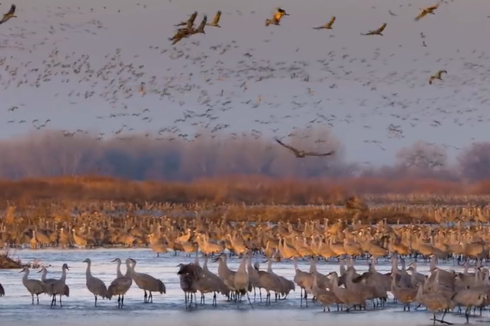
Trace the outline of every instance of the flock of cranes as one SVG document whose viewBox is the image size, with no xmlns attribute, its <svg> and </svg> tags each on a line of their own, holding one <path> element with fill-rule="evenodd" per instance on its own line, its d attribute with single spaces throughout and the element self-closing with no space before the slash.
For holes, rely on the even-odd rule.
<svg viewBox="0 0 490 326">
<path fill-rule="evenodd" d="M 198 13 L 196 12 L 192 13 L 188 19 L 177 24 L 175 26 L 180 27 L 174 35 L 173 37 L 169 38 L 173 45 L 184 39 L 196 34 L 205 34 L 204 30 L 205 26 L 221 27 L 219 23 L 221 16 L 221 11 L 218 11 L 214 18 L 212 23 L 207 23 L 207 16 L 204 14 L 202 21 L 197 28 L 193 27 Z M 289 15 L 283 8 L 278 7 L 273 14 L 271 19 L 265 19 L 265 26 L 275 25 L 279 26 L 282 18 Z M 427 15 L 430 14 L 434 15 L 439 6 L 442 1 L 441 1 L 436 4 L 424 8 L 420 8 L 420 14 L 413 20 L 418 21 Z M 379 28 L 360 34 L 366 36 L 375 36 L 373 35 L 383 36 L 383 33 L 387 26 L 387 23 L 383 23 Z M 330 20 L 325 24 L 317 27 L 313 27 L 313 29 L 320 30 L 324 29 L 328 30 L 332 30 L 337 16 L 332 16 Z M 445 70 L 439 70 L 429 78 L 429 84 L 432 84 L 435 79 L 443 81 L 440 74 L 448 72 Z"/>
<path fill-rule="evenodd" d="M 230 269 L 227 263 L 228 254 L 224 253 L 212 256 L 213 261 L 218 263 L 217 273 L 213 273 L 208 267 L 208 260 L 211 255 L 204 254 L 204 262 L 201 267 L 198 251 L 194 262 L 178 265 L 178 274 L 186 308 L 197 307 L 197 292 L 201 293 L 200 304 L 205 304 L 205 294 L 213 294 L 212 305 L 217 307 L 217 296 L 221 295 L 239 305 L 245 297 L 252 308 L 259 299 L 262 303 L 262 288 L 266 292 L 264 305 L 269 306 L 274 301 L 285 300 L 292 291 L 300 287 L 300 306 L 308 306 L 308 298 L 322 305 L 325 311 L 336 305 L 338 310 L 349 312 L 354 309 L 373 310 L 386 305 L 390 294 L 393 298 L 393 302 L 403 304 L 403 311 L 410 311 L 412 306 L 424 306 L 433 313 L 433 321 L 449 324 L 444 318 L 448 312 L 458 308 L 460 312 L 464 309 L 464 315 L 468 323 L 472 309 L 481 311 L 490 304 L 490 271 L 478 259 L 473 273 L 469 271 L 469 264 L 465 262 L 463 271 L 446 270 L 436 266 L 437 259 L 434 254 L 430 259 L 430 273 L 426 275 L 419 273 L 416 261 L 406 268 L 405 259 L 396 253 L 391 254 L 392 267 L 390 273 L 381 273 L 376 268 L 377 260 L 374 256 L 368 259 L 369 269 L 363 273 L 357 273 L 354 257 L 339 258 L 339 271 L 331 271 L 327 274 L 320 273 L 317 267 L 318 257 L 310 257 L 310 271 L 303 271 L 298 266 L 297 259 L 293 257 L 294 269 L 294 278 L 290 280 L 274 272 L 272 268 L 273 261 L 278 260 L 280 252 L 276 250 L 267 260 L 267 270 L 260 270 L 259 255 L 254 256 L 250 250 L 239 256 L 240 263 L 236 271 Z M 144 303 L 153 303 L 153 293 L 165 294 L 167 289 L 162 281 L 148 274 L 135 272 L 136 259 L 126 258 L 126 274 L 121 273 L 122 260 L 117 258 L 112 261 L 117 263 L 117 276 L 107 287 L 102 280 L 92 275 L 90 259 L 85 259 L 86 266 L 86 287 L 94 297 L 94 306 L 98 305 L 98 298 L 109 299 L 117 296 L 117 308 L 123 308 L 125 296 L 134 282 L 144 293 Z M 39 295 L 44 294 L 51 296 L 51 307 L 62 304 L 62 296 L 70 297 L 70 290 L 67 284 L 68 265 L 63 263 L 61 279 L 46 279 L 47 270 L 43 267 L 39 272 L 43 274 L 40 280 L 29 278 L 30 269 L 26 267 L 22 269 L 23 274 L 22 283 L 32 297 L 32 304 L 39 303 Z M 442 319 L 437 319 L 436 312 L 442 312 Z M 0 285 L 0 294 L 4 295 L 5 291 Z"/>
</svg>

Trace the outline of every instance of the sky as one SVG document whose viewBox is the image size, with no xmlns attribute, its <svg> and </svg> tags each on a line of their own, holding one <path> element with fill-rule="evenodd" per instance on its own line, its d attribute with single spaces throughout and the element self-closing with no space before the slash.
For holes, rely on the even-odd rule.
<svg viewBox="0 0 490 326">
<path fill-rule="evenodd" d="M 433 5 L 436 1 L 418 0 L 267 1 L 127 0 L 38 0 L 34 1 L 17 1 L 17 17 L 0 26 L 0 126 L 0 138 L 5 139 L 47 128 L 81 132 L 87 131 L 109 137 L 122 128 L 117 137 L 132 132 L 150 133 L 156 137 L 168 135 L 163 129 L 172 128 L 179 133 L 191 135 L 205 126 L 210 129 L 226 124 L 229 132 L 259 131 L 265 137 L 285 137 L 295 130 L 311 127 L 330 129 L 344 146 L 347 159 L 377 164 L 391 164 L 398 149 L 420 140 L 446 146 L 451 156 L 457 155 L 458 149 L 473 142 L 487 140 L 490 97 L 488 75 L 490 71 L 489 51 L 490 7 L 488 0 L 454 1 L 442 3 L 435 13 L 415 22 L 420 7 Z M 174 24 L 186 19 L 194 11 L 198 11 L 197 25 L 205 13 L 211 21 L 217 9 L 222 11 L 221 28 L 206 27 L 206 34 L 192 36 L 173 46 L 168 39 L 175 32 Z M 279 5 L 290 14 L 281 21 L 281 26 L 264 27 L 264 22 Z M 388 24 L 383 36 L 363 36 L 359 34 L 378 28 L 383 22 Z M 448 70 L 442 81 L 429 85 L 428 78 L 440 69 Z M 312 29 L 327 22 L 332 15 L 338 17 L 331 31 Z M 145 82 L 146 95 L 139 92 L 141 82 Z M 190 110 L 192 117 L 176 123 Z M 6 12 L 10 5 L 2 2 L 0 10 Z M 389 131 L 390 124 L 399 131 Z M 39 127 L 48 119 L 47 127 Z M 199 115 L 210 114 L 212 119 Z M 83 62 L 79 70 L 76 62 Z"/>
</svg>

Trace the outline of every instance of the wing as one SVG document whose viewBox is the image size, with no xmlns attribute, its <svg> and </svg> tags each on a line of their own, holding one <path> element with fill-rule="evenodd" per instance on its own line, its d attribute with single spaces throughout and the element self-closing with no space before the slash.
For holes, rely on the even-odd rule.
<svg viewBox="0 0 490 326">
<path fill-rule="evenodd" d="M 439 6 L 439 4 L 437 4 L 426 8 L 427 11 L 431 11 L 436 10 Z"/>
<path fill-rule="evenodd" d="M 188 21 L 188 23 L 192 25 L 192 23 L 193 25 L 196 18 L 198 13 L 197 12 L 197 11 L 193 13 L 190 17 Z"/>
<path fill-rule="evenodd" d="M 334 154 L 336 152 L 334 151 L 330 151 L 332 152 L 325 153 L 309 152 L 305 153 L 305 155 L 310 156 L 329 156 Z"/>
<path fill-rule="evenodd" d="M 326 27 L 324 26 L 320 26 L 316 27 L 313 27 L 313 29 L 320 30 L 320 29 L 324 29 Z"/>
<path fill-rule="evenodd" d="M 424 11 L 421 11 L 419 15 L 415 18 L 415 21 L 418 21 L 419 20 L 427 15 L 427 11 L 423 10 Z"/>
<path fill-rule="evenodd" d="M 220 19 L 221 13 L 221 11 L 218 11 L 215 16 L 213 20 L 213 24 L 216 25 L 218 24 Z"/>
<path fill-rule="evenodd" d="M 387 23 L 385 23 L 375 32 L 379 33 L 383 32 L 385 29 L 387 25 Z"/>
<path fill-rule="evenodd" d="M 329 21 L 326 27 L 328 28 L 326 29 L 330 29 L 333 25 L 336 19 L 335 15 L 334 17 L 333 15 L 330 21 Z"/>
<path fill-rule="evenodd" d="M 298 150 L 291 146 L 283 143 L 283 142 L 276 138 L 277 139 L 275 139 L 277 143 L 278 143 L 284 147 L 296 153 L 299 152 Z"/>
<path fill-rule="evenodd" d="M 13 15 L 15 13 L 16 9 L 16 5 L 14 4 L 12 4 L 10 9 L 8 13 L 6 14 L 11 15 Z"/>
</svg>

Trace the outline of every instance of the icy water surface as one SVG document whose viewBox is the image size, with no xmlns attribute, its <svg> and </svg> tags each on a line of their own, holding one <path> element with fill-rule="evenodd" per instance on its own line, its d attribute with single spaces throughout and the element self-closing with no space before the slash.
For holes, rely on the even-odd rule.
<svg viewBox="0 0 490 326">
<path fill-rule="evenodd" d="M 228 303 L 224 297 L 219 297 L 217 307 L 211 307 L 212 296 L 208 294 L 206 305 L 185 311 L 183 293 L 180 288 L 176 264 L 194 261 L 194 257 L 175 256 L 171 253 L 157 258 L 154 252 L 147 249 L 113 249 L 75 250 L 19 250 L 12 255 L 25 262 L 40 258 L 42 263 L 53 265 L 49 269 L 48 278 L 60 278 L 62 264 L 67 263 L 70 268 L 67 278 L 67 283 L 70 288 L 70 298 L 64 298 L 64 307 L 49 308 L 50 299 L 42 294 L 39 305 L 31 306 L 31 298 L 21 281 L 23 275 L 17 270 L 0 270 L 0 281 L 6 290 L 6 296 L 0 299 L 0 315 L 1 325 L 28 325 L 45 326 L 69 325 L 74 326 L 130 325 L 149 326 L 158 325 L 201 326 L 225 326 L 231 325 L 235 326 L 266 325 L 270 326 L 301 325 L 307 324 L 312 326 L 329 324 L 336 325 L 430 325 L 430 315 L 423 310 L 414 312 L 403 312 L 403 307 L 390 302 L 385 308 L 351 313 L 339 312 L 323 313 L 322 305 L 309 303 L 308 308 L 300 308 L 299 289 L 289 295 L 288 299 L 267 306 L 256 299 L 253 310 L 245 301 L 238 307 L 233 303 Z M 116 300 L 99 300 L 99 307 L 94 307 L 92 294 L 85 287 L 85 264 L 81 262 L 86 258 L 92 259 L 92 274 L 101 279 L 108 285 L 116 276 L 116 264 L 110 261 L 116 258 L 124 260 L 129 257 L 137 260 L 136 271 L 150 274 L 162 280 L 166 284 L 167 294 L 154 294 L 154 304 L 143 304 L 143 292 L 134 284 L 125 297 L 125 309 L 118 311 Z M 294 278 L 294 270 L 292 262 L 279 262 L 272 265 L 275 272 L 289 279 Z M 338 263 L 327 263 L 322 261 L 318 263 L 318 269 L 322 274 L 338 270 Z M 464 319 L 459 315 L 451 314 L 446 318 L 453 323 L 464 323 Z M 379 272 L 387 272 L 391 269 L 390 263 L 381 261 L 378 267 Z M 472 323 L 488 322 L 488 312 L 484 312 L 484 316 L 471 319 Z M 365 261 L 359 261 L 355 266 L 360 273 L 368 268 Z M 236 270 L 239 260 L 233 257 L 228 264 L 231 269 Z M 298 267 L 303 270 L 309 270 L 309 263 L 301 260 Z M 428 268 L 426 264 L 419 263 L 419 272 L 427 273 Z M 212 272 L 217 272 L 217 264 L 210 261 L 209 265 Z M 31 271 L 30 278 L 40 278 L 35 269 Z M 460 270 L 460 267 L 449 265 L 443 268 Z M 261 267 L 265 268 L 266 264 L 262 262 Z"/>
</svg>

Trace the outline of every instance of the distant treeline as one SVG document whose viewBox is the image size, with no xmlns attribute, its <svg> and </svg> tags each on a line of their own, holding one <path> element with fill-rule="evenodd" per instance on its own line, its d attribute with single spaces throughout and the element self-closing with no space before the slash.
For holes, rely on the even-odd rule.
<svg viewBox="0 0 490 326">
<path fill-rule="evenodd" d="M 38 132 L 0 142 L 0 178 L 11 180 L 59 176 L 96 175 L 133 180 L 159 180 L 187 182 L 202 178 L 212 178 L 233 175 L 258 175 L 266 177 L 304 179 L 365 177 L 389 180 L 412 178 L 427 178 L 450 181 L 473 183 L 483 179 L 490 179 L 490 142 L 474 143 L 461 150 L 455 164 L 449 164 L 445 148 L 418 141 L 411 146 L 400 150 L 396 153 L 396 163 L 392 166 L 366 168 L 355 162 L 348 162 L 344 159 L 342 143 L 327 130 L 308 130 L 284 141 L 304 149 L 320 151 L 336 150 L 337 154 L 333 157 L 311 157 L 299 159 L 270 139 L 262 139 L 252 134 L 239 136 L 231 134 L 216 135 L 203 133 L 199 137 L 189 141 L 175 136 L 152 138 L 141 135 L 127 135 L 123 137 L 104 140 L 97 139 L 96 135 L 76 134 L 70 137 L 60 131 Z"/>
</svg>

